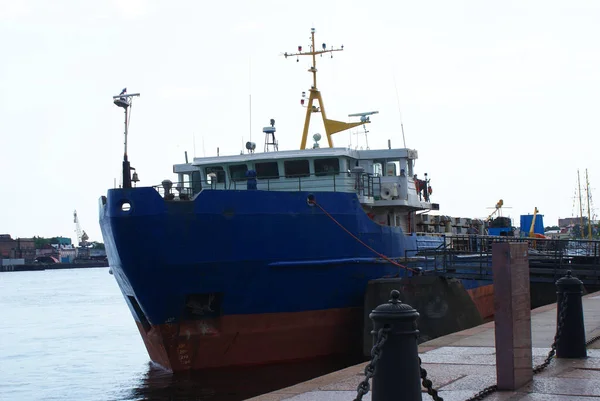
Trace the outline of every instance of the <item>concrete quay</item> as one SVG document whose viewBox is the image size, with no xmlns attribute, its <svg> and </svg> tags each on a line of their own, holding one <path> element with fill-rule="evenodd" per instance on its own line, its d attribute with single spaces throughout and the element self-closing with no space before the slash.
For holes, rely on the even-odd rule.
<svg viewBox="0 0 600 401">
<path fill-rule="evenodd" d="M 463 401 L 489 386 L 496 384 L 495 325 L 491 322 L 476 327 L 435 339 L 419 345 L 419 354 L 430 379 L 444 401 Z M 547 368 L 534 376 L 532 381 L 514 391 L 499 391 L 487 396 L 485 400 L 555 401 L 560 400 L 600 401 L 600 339 L 588 347 L 586 359 L 562 359 L 554 358 Z M 305 401 L 351 401 L 355 399 L 358 383 L 364 379 L 365 362 L 306 382 L 249 399 L 251 401 L 277 401 L 282 400 Z M 533 365 L 537 366 L 545 360 L 556 333 L 556 303 L 531 310 L 531 330 Z M 586 336 L 587 340 L 600 334 L 600 291 L 582 297 Z M 423 401 L 432 399 L 423 387 Z M 371 391 L 362 398 L 366 401 L 371 401 Z"/>
</svg>

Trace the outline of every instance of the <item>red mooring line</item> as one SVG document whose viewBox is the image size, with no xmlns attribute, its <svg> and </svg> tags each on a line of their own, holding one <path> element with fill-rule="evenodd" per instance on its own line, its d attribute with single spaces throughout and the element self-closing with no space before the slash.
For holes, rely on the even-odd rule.
<svg viewBox="0 0 600 401">
<path fill-rule="evenodd" d="M 400 264 L 399 263 L 380 253 L 365 243 L 356 236 L 342 225 L 330 214 L 319 204 L 314 200 L 310 201 L 309 199 L 309 203 L 313 204 L 319 208 L 324 213 L 335 223 L 347 233 L 351 236 L 357 241 L 377 255 L 387 261 L 396 266 L 413 272 L 414 273 L 419 273 L 419 271 Z"/>
</svg>

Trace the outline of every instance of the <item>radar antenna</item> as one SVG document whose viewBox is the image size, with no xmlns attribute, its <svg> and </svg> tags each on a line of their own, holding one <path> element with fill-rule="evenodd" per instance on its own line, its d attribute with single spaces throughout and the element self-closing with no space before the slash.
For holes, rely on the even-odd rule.
<svg viewBox="0 0 600 401">
<path fill-rule="evenodd" d="M 311 40 L 310 51 L 302 51 L 302 46 L 298 46 L 298 51 L 294 53 L 284 53 L 285 58 L 295 56 L 299 62 L 299 56 L 312 56 L 312 66 L 307 70 L 313 74 L 313 84 L 310 89 L 310 93 L 307 108 L 300 149 L 306 149 L 307 136 L 310 123 L 311 113 L 321 112 L 324 126 L 329 147 L 333 147 L 331 136 L 332 134 L 346 130 L 366 123 L 369 121 L 348 123 L 335 120 L 327 119 L 321 94 L 317 87 L 317 82 L 316 75 L 317 71 L 316 64 L 316 55 L 322 55 L 325 53 L 332 53 L 336 51 L 343 51 L 344 45 L 337 49 L 331 48 L 327 49 L 326 44 L 322 43 L 322 50 L 317 50 L 315 46 L 315 28 L 311 28 Z M 313 105 L 315 100 L 318 100 L 319 107 Z M 304 105 L 304 98 L 301 98 L 301 104 Z"/>
<path fill-rule="evenodd" d="M 123 176 L 123 188 L 131 188 L 131 170 L 135 170 L 135 168 L 130 167 L 127 154 L 127 140 L 128 128 L 133 98 L 141 95 L 139 93 L 127 94 L 127 88 L 124 88 L 119 95 L 113 96 L 113 103 L 119 107 L 124 108 L 125 118 L 124 143 L 124 149 L 123 168 L 122 172 Z M 137 178 L 137 173 L 134 173 L 134 180 L 139 181 Z"/>
<path fill-rule="evenodd" d="M 269 146 L 271 146 L 273 151 L 278 151 L 278 143 L 275 139 L 275 135 L 276 129 L 274 125 L 275 125 L 275 120 L 270 118 L 270 122 L 271 126 L 265 127 L 264 126 L 263 131 L 265 134 L 265 139 L 264 152 L 269 152 Z"/>
<path fill-rule="evenodd" d="M 348 116 L 351 117 L 360 117 L 360 121 L 366 124 L 366 123 L 370 123 L 370 119 L 369 116 L 374 114 L 378 114 L 380 112 L 376 111 L 372 111 L 370 112 L 366 112 L 349 114 Z M 363 125 L 365 138 L 366 148 L 368 150 L 369 150 L 368 139 L 367 135 L 369 131 L 367 130 L 366 125 Z M 356 132 L 357 138 L 357 148 L 358 146 L 358 138 L 359 132 Z"/>
</svg>

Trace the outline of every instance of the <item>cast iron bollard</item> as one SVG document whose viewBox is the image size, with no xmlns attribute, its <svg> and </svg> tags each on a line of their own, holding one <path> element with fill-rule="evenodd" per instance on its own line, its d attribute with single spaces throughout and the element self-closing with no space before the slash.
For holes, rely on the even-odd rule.
<svg viewBox="0 0 600 401">
<path fill-rule="evenodd" d="M 372 401 L 396 401 L 400 399 L 407 401 L 422 401 L 417 338 L 419 332 L 416 323 L 419 313 L 412 307 L 399 301 L 400 293 L 393 289 L 389 303 L 379 305 L 368 315 L 373 322 L 374 343 L 376 341 L 378 330 L 382 328 L 387 329 L 388 338 L 381 351 L 381 358 L 378 362 L 375 375 L 372 380 Z"/>
<path fill-rule="evenodd" d="M 557 301 L 557 322 L 564 307 L 564 314 L 561 333 L 556 348 L 556 354 L 557 358 L 583 358 L 587 357 L 585 333 L 582 302 L 583 284 L 580 280 L 572 276 L 569 270 L 566 276 L 562 277 L 556 282 L 558 298 Z M 566 305 L 561 304 L 566 301 Z"/>
</svg>

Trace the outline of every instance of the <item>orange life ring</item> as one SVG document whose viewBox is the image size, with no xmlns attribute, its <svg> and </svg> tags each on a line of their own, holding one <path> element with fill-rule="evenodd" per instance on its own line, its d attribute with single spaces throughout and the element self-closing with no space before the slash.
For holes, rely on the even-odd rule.
<svg viewBox="0 0 600 401">
<path fill-rule="evenodd" d="M 430 186 L 429 185 L 428 190 L 429 195 L 433 194 L 432 193 L 432 187 Z"/>
</svg>

